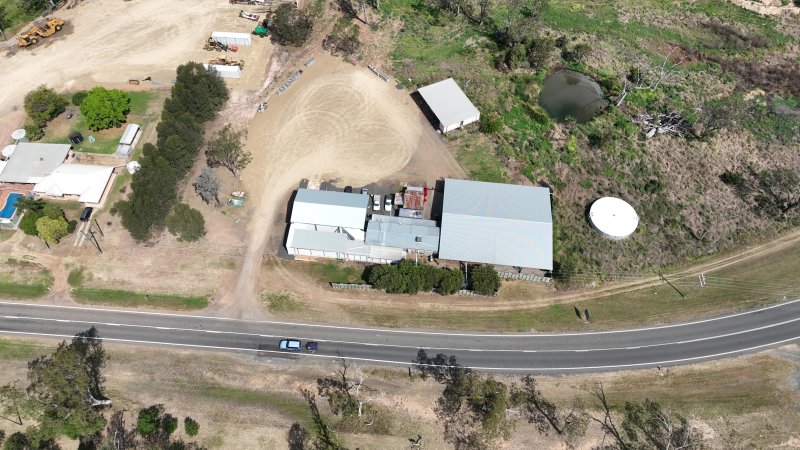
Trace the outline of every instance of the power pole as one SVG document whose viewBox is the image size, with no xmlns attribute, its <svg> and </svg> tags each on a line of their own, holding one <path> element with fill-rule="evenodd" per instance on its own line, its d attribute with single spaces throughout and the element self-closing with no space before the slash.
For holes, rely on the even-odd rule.
<svg viewBox="0 0 800 450">
<path fill-rule="evenodd" d="M 664 281 L 670 286 L 684 298 L 687 296 L 683 293 L 675 286 L 668 280 L 665 278 L 661 272 L 660 270 L 659 273 L 659 277 Z"/>
<path fill-rule="evenodd" d="M 89 232 L 95 245 L 95 246 L 97 249 L 101 254 L 103 253 L 95 236 L 90 226 Z"/>
<path fill-rule="evenodd" d="M 96 219 L 95 217 L 93 220 L 94 221 L 94 225 L 96 226 L 98 231 L 100 232 L 101 236 L 101 237 L 105 237 L 103 232 Z M 90 227 L 91 229 L 91 226 Z"/>
<path fill-rule="evenodd" d="M 84 231 L 81 230 L 81 233 L 85 238 L 87 240 L 94 245 L 98 252 L 102 254 L 102 251 L 94 238 L 93 233 L 91 236 Z M 91 234 L 91 229 L 89 231 Z"/>
</svg>

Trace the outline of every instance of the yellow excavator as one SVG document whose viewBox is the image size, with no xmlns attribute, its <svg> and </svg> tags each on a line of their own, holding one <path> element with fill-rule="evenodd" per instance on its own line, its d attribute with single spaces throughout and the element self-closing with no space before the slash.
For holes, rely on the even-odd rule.
<svg viewBox="0 0 800 450">
<path fill-rule="evenodd" d="M 209 64 L 214 65 L 234 66 L 238 66 L 241 68 L 245 67 L 244 60 L 229 59 L 225 57 L 221 57 L 217 58 L 213 58 L 209 60 Z"/>
<path fill-rule="evenodd" d="M 49 37 L 62 30 L 65 23 L 61 18 L 49 18 L 39 21 L 35 21 L 32 27 L 24 32 L 18 35 L 18 47 L 25 47 L 37 44 L 41 38 Z"/>
</svg>

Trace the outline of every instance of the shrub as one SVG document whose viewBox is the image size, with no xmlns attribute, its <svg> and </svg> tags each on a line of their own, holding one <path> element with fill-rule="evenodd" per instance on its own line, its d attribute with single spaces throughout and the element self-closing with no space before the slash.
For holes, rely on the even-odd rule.
<svg viewBox="0 0 800 450">
<path fill-rule="evenodd" d="M 42 127 L 38 124 L 34 122 L 27 122 L 24 126 L 26 133 L 26 137 L 31 141 L 37 141 L 44 136 L 44 131 Z"/>
<path fill-rule="evenodd" d="M 323 48 L 330 51 L 333 54 L 341 54 L 345 56 L 354 56 L 360 48 L 361 44 L 359 40 L 359 27 L 346 17 L 340 17 L 337 21 L 331 33 L 323 42 Z"/>
<path fill-rule="evenodd" d="M 275 10 L 275 15 L 271 23 L 271 35 L 276 42 L 282 45 L 287 45 L 300 46 L 304 44 L 310 35 L 313 28 L 313 23 L 312 19 L 308 13 L 295 7 L 288 3 L 284 3 Z"/>
<path fill-rule="evenodd" d="M 107 89 L 99 86 L 90 90 L 79 106 L 84 118 L 85 122 L 89 129 L 94 130 L 98 130 L 116 127 L 123 123 L 130 108 L 131 99 L 128 94 L 117 89 Z"/>
<path fill-rule="evenodd" d="M 527 57 L 528 63 L 532 69 L 544 68 L 550 59 L 552 54 L 556 47 L 555 40 L 548 36 L 533 37 L 527 45 Z"/>
<path fill-rule="evenodd" d="M 188 241 L 190 242 L 198 240 L 206 234 L 204 218 L 201 213 L 197 210 L 184 203 L 177 203 L 172 212 L 167 218 L 166 222 L 168 229 L 173 235 L 177 235 L 181 241 Z"/>
<path fill-rule="evenodd" d="M 442 295 L 448 295 L 456 293 L 460 289 L 461 289 L 464 283 L 463 273 L 459 270 L 449 269 L 445 269 L 440 278 L 438 287 L 436 288 L 436 292 Z"/>
<path fill-rule="evenodd" d="M 41 211 L 27 211 L 21 220 L 19 224 L 19 228 L 27 235 L 32 236 L 37 236 L 38 232 L 36 227 L 36 223 L 38 219 L 44 216 Z"/>
<path fill-rule="evenodd" d="M 569 62 L 573 62 L 577 63 L 584 62 L 585 58 L 589 55 L 591 51 L 591 47 L 587 44 L 583 43 L 579 43 L 571 48 L 565 47 L 562 51 L 562 58 Z"/>
<path fill-rule="evenodd" d="M 463 277 L 460 271 L 440 268 L 424 264 L 418 265 L 409 260 L 404 260 L 397 264 L 391 265 L 374 265 L 367 268 L 365 278 L 373 287 L 384 290 L 389 293 L 399 293 L 414 294 L 424 291 L 434 291 L 442 295 L 448 295 L 456 292 L 463 284 Z"/>
<path fill-rule="evenodd" d="M 498 112 L 492 112 L 488 114 L 482 115 L 479 124 L 479 129 L 482 133 L 487 134 L 495 134 L 501 131 L 503 126 L 503 122 L 502 118 Z"/>
<path fill-rule="evenodd" d="M 30 444 L 28 438 L 24 433 L 20 432 L 16 432 L 11 434 L 5 442 L 2 450 L 26 450 L 30 448 Z"/>
<path fill-rule="evenodd" d="M 89 94 L 85 91 L 81 91 L 74 93 L 71 99 L 73 105 L 77 106 L 81 106 L 81 105 L 83 101 L 87 96 Z"/>
<path fill-rule="evenodd" d="M 25 96 L 24 103 L 24 108 L 29 118 L 35 123 L 42 126 L 64 111 L 67 104 L 67 101 L 52 90 L 41 84 L 36 90 L 30 92 Z"/>
<path fill-rule="evenodd" d="M 173 433 L 177 430 L 178 426 L 178 419 L 170 414 L 165 414 L 161 421 L 161 425 L 162 429 L 165 433 L 169 435 Z"/>
<path fill-rule="evenodd" d="M 197 435 L 199 431 L 199 424 L 192 418 L 187 416 L 184 420 L 184 429 L 187 435 L 193 437 Z"/>
<path fill-rule="evenodd" d="M 743 175 L 736 172 L 726 171 L 720 175 L 720 180 L 725 184 L 733 187 L 739 189 L 743 189 L 746 185 L 746 181 Z"/>
<path fill-rule="evenodd" d="M 160 427 L 160 418 L 164 408 L 160 405 L 153 405 L 147 408 L 140 410 L 138 414 L 136 429 L 139 434 L 143 436 L 148 436 L 156 432 Z"/>
<path fill-rule="evenodd" d="M 38 218 L 36 222 L 36 228 L 38 236 L 48 244 L 57 244 L 60 240 L 60 239 L 69 234 L 69 225 L 64 217 L 53 218 L 46 215 L 45 216 Z"/>
<path fill-rule="evenodd" d="M 493 267 L 484 265 L 480 266 L 474 267 L 469 270 L 469 283 L 472 290 L 476 293 L 482 295 L 494 295 L 500 287 L 500 278 L 496 271 Z"/>
</svg>

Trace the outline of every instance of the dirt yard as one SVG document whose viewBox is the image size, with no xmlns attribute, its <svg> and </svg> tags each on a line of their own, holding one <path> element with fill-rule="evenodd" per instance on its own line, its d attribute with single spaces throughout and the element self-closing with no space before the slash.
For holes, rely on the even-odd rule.
<svg viewBox="0 0 800 450">
<path fill-rule="evenodd" d="M 313 55 L 317 62 L 309 67 L 298 66 L 304 74 L 280 96 L 272 94 L 268 101 L 268 109 L 255 117 L 249 129 L 247 147 L 255 159 L 244 173 L 242 181 L 252 196 L 253 215 L 248 225 L 249 240 L 244 264 L 232 295 L 225 297 L 218 306 L 230 317 L 257 317 L 264 314 L 255 292 L 263 253 L 274 253 L 277 249 L 269 246 L 271 234 L 283 234 L 283 216 L 291 191 L 297 187 L 302 179 L 333 179 L 344 185 L 358 186 L 384 179 L 405 180 L 433 184 L 435 180 L 447 176 L 464 176 L 444 141 L 435 133 L 414 104 L 407 91 L 399 90 L 375 76 L 365 67 L 351 65 L 321 52 Z M 294 72 L 287 67 L 282 73 Z M 278 86 L 285 80 L 278 78 Z"/>
<path fill-rule="evenodd" d="M 192 60 L 202 62 L 223 54 L 201 50 L 205 41 L 213 31 L 250 32 L 255 22 L 239 18 L 237 13 L 242 7 L 218 1 L 171 0 L 167 2 L 154 0 L 112 1 L 88 0 L 71 10 L 61 9 L 55 15 L 67 21 L 64 31 L 30 49 L 12 49 L 5 57 L 0 69 L 0 136 L 6 136 L 24 120 L 20 113 L 6 115 L 22 109 L 22 101 L 25 93 L 44 83 L 58 91 L 88 88 L 99 84 L 108 87 L 128 88 L 128 79 L 142 79 L 150 75 L 154 87 L 168 85 L 174 77 L 174 70 L 178 65 Z M 260 85 L 272 48 L 268 39 L 255 38 L 251 47 L 240 46 L 240 52 L 228 54 L 230 58 L 245 59 L 246 64 L 242 79 L 229 81 L 229 86 L 238 89 L 255 89 Z M 150 86 L 149 82 L 142 82 L 141 88 Z"/>
</svg>

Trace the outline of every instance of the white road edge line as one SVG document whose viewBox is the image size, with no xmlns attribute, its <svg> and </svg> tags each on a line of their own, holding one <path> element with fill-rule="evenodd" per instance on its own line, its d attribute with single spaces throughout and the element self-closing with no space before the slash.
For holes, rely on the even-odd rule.
<svg viewBox="0 0 800 450">
<path fill-rule="evenodd" d="M 622 369 L 639 367 L 666 366 L 679 364 L 702 360 L 714 359 L 737 354 L 748 353 L 761 349 L 778 346 L 800 339 L 796 337 L 752 347 L 713 354 L 680 359 L 616 365 L 568 367 L 554 368 L 510 368 L 496 367 L 462 366 L 474 370 L 499 371 L 512 371 L 516 372 L 523 371 L 533 372 L 542 371 L 559 371 L 604 370 Z M 264 350 L 202 345 L 196 344 L 167 343 L 152 341 L 131 340 L 114 338 L 99 338 L 100 340 L 136 344 L 147 344 L 182 347 L 243 352 L 258 352 L 276 354 L 284 356 L 298 356 L 310 358 L 337 359 L 343 358 L 348 360 L 408 366 L 417 365 L 411 362 L 394 361 L 336 355 L 327 355 L 283 352 L 275 350 Z M 58 338 L 73 338 L 73 335 L 67 335 L 4 331 L 0 329 L 0 334 L 43 336 Z M 447 367 L 431 364 L 426 364 L 427 367 Z"/>
<path fill-rule="evenodd" d="M 579 333 L 548 333 L 522 334 L 518 333 L 498 334 L 466 333 L 431 332 L 425 331 L 360 327 L 350 327 L 344 326 L 273 321 L 257 321 L 172 313 L 164 313 L 148 311 L 134 311 L 121 309 L 89 308 L 72 306 L 0 301 L 0 305 L 11 305 L 15 306 L 81 310 L 130 314 L 193 318 L 214 321 L 228 321 L 293 326 L 315 328 L 321 328 L 376 332 L 382 332 L 398 334 L 410 334 L 440 336 L 473 337 L 501 337 L 506 338 L 540 336 L 552 336 L 556 337 L 594 335 L 625 333 L 682 327 L 728 319 L 744 315 L 755 314 L 768 310 L 798 303 L 800 299 L 777 303 L 763 308 L 695 321 L 649 327 L 629 329 L 585 332 Z"/>
<path fill-rule="evenodd" d="M 781 322 L 764 325 L 759 327 L 711 336 L 686 340 L 636 346 L 620 347 L 612 347 L 581 349 L 570 348 L 558 349 L 541 349 L 535 350 L 543 353 L 597 351 L 608 351 L 629 350 L 686 344 L 724 338 L 753 332 L 776 327 L 800 321 L 800 317 Z M 64 322 L 91 325 L 136 328 L 164 330 L 171 331 L 205 333 L 280 339 L 288 336 L 213 330 L 191 329 L 183 328 L 101 322 L 86 320 L 72 320 L 24 317 L 14 316 L 9 319 L 22 319 L 27 320 Z M 416 349 L 420 348 L 419 346 L 382 343 L 371 343 L 335 340 L 296 336 L 292 338 L 308 341 L 315 341 L 335 344 L 356 345 L 379 347 L 404 348 Z M 466 352 L 472 352 L 489 351 L 501 353 L 516 353 L 526 351 L 517 349 L 490 349 L 435 347 L 436 350 Z"/>
</svg>

